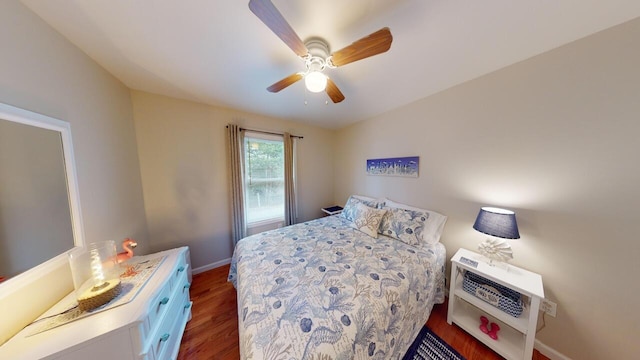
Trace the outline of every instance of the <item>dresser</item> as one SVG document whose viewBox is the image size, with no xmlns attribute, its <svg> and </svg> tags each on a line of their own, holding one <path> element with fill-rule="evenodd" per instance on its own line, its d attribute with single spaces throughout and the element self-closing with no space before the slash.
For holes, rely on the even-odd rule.
<svg viewBox="0 0 640 360">
<path fill-rule="evenodd" d="M 32 326 L 28 326 L 0 347 L 0 359 L 38 359 L 93 360 L 112 359 L 127 360 L 131 359 L 156 360 L 176 359 L 185 325 L 191 318 L 191 303 L 189 295 L 191 276 L 188 247 L 183 247 L 140 257 L 135 257 L 130 261 L 137 262 L 159 258 L 163 259 L 132 300 L 125 304 L 111 308 L 37 334 L 33 334 Z M 74 300 L 73 292 L 51 308 L 43 316 L 57 314 L 67 309 Z"/>
</svg>

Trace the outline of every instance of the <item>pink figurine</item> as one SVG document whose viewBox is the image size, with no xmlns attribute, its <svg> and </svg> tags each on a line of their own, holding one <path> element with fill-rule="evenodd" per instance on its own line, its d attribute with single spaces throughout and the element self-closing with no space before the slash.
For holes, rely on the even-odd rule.
<svg viewBox="0 0 640 360">
<path fill-rule="evenodd" d="M 487 326 L 489 324 L 489 320 L 484 316 L 482 316 L 481 315 L 480 320 L 481 323 L 479 327 L 482 332 L 486 334 L 490 333 L 489 332 L 489 330 Z"/>
<path fill-rule="evenodd" d="M 117 263 L 121 263 L 133 257 L 133 248 L 137 247 L 137 243 L 133 240 L 129 238 L 127 238 L 123 241 L 122 246 L 125 251 L 117 254 Z"/>
<path fill-rule="evenodd" d="M 500 326 L 497 324 L 492 322 L 490 325 L 491 327 L 490 331 L 488 333 L 489 337 L 490 337 L 494 340 L 498 340 L 498 336 L 497 333 L 500 329 Z"/>
</svg>

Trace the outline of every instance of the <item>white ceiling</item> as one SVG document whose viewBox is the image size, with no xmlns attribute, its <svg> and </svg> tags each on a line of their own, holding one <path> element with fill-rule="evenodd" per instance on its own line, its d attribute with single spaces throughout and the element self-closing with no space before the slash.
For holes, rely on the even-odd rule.
<svg viewBox="0 0 640 360">
<path fill-rule="evenodd" d="M 382 113 L 615 25 L 640 16 L 640 0 L 398 0 L 394 1 L 374 0 L 273 0 L 275 5 L 302 40 L 314 36 L 326 38 L 333 52 L 385 26 L 390 28 L 394 38 L 389 52 L 327 71 L 347 99 L 334 105 L 324 93 L 316 94 L 306 92 L 302 80 L 276 94 L 266 92 L 266 87 L 286 76 L 304 69 L 304 63 L 248 9 L 248 0 L 20 0 L 27 6 L 130 88 L 280 118 L 309 123 L 328 128 L 338 128 Z"/>
</svg>

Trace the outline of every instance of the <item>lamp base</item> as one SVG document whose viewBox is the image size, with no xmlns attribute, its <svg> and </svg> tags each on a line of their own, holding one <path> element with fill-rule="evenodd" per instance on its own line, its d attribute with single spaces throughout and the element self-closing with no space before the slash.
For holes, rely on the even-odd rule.
<svg viewBox="0 0 640 360">
<path fill-rule="evenodd" d="M 505 239 L 493 238 L 489 237 L 483 242 L 478 245 L 478 249 L 482 255 L 489 259 L 490 259 L 489 265 L 494 266 L 494 261 L 501 262 L 505 262 L 513 259 L 513 252 L 510 246 Z"/>
</svg>

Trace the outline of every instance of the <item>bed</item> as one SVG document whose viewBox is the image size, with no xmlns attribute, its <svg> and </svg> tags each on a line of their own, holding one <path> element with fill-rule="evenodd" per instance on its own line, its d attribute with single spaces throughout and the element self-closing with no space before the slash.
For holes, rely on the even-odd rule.
<svg viewBox="0 0 640 360">
<path fill-rule="evenodd" d="M 247 237 L 237 243 L 230 268 L 229 279 L 237 289 L 240 353 L 242 359 L 312 359 L 316 360 L 343 359 L 401 359 L 426 321 L 434 304 L 444 302 L 444 287 L 445 248 L 439 241 L 411 245 L 392 237 L 380 234 L 375 238 L 355 228 L 356 216 L 349 216 L 349 201 L 345 207 L 345 213 L 326 217 Z M 382 207 L 378 202 L 374 207 Z"/>
</svg>

